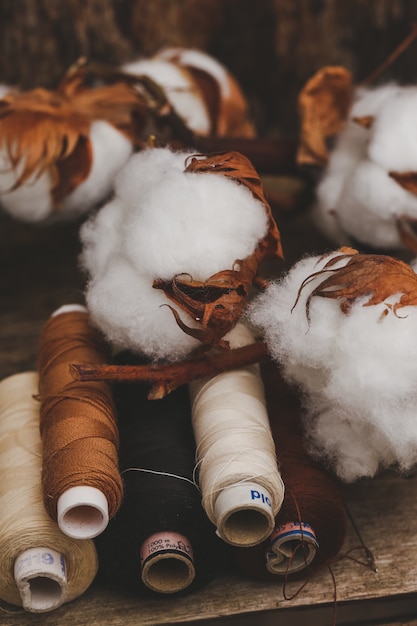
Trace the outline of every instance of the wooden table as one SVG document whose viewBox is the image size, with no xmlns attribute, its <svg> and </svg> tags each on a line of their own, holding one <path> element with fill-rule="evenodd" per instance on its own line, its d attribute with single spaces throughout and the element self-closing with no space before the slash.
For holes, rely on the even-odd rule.
<svg viewBox="0 0 417 626">
<path fill-rule="evenodd" d="M 5 626 L 120 626 L 139 626 L 198 622 L 202 626 L 216 622 L 241 626 L 282 624 L 286 626 L 310 625 L 325 626 L 332 624 L 335 593 L 337 600 L 337 624 L 381 624 L 417 626 L 417 477 L 402 478 L 394 474 L 387 474 L 376 479 L 362 481 L 345 488 L 345 499 L 364 541 L 375 557 L 378 568 L 378 573 L 345 558 L 332 566 L 335 588 L 330 572 L 326 569 L 315 575 L 303 590 L 291 600 L 284 600 L 282 583 L 262 583 L 249 580 L 232 571 L 208 584 L 204 589 L 182 598 L 162 596 L 152 599 L 120 595 L 111 589 L 104 589 L 96 583 L 80 598 L 51 613 L 36 615 L 20 611 L 0 611 L 0 625 Z M 1 239 L 0 254 L 1 269 L 0 300 L 0 378 L 35 367 L 37 345 L 40 329 L 48 317 L 59 305 L 83 301 L 84 278 L 77 266 L 79 224 L 70 223 L 45 226 L 22 224 L 0 216 Z M 313 231 L 305 217 L 295 215 L 281 219 L 280 226 L 289 264 L 304 252 L 321 251 L 324 243 Z M 358 537 L 350 526 L 345 548 L 359 545 Z M 300 584 L 293 582 L 287 586 L 287 594 L 295 592 Z"/>
</svg>

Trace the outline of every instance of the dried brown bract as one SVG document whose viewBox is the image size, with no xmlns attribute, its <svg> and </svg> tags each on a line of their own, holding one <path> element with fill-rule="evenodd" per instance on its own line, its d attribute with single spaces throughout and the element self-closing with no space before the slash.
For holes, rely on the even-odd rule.
<svg viewBox="0 0 417 626">
<path fill-rule="evenodd" d="M 153 287 L 164 291 L 167 297 L 198 322 L 199 328 L 188 327 L 181 319 L 176 309 L 170 307 L 180 328 L 187 334 L 199 340 L 205 345 L 225 345 L 221 338 L 233 328 L 241 315 L 245 306 L 251 285 L 262 288 L 265 284 L 260 274 L 260 265 L 265 258 L 283 258 L 279 230 L 273 218 L 270 207 L 264 195 L 259 177 L 249 160 L 238 152 L 230 152 L 206 156 L 196 155 L 187 161 L 185 172 L 224 175 L 247 187 L 258 201 L 262 202 L 268 215 L 269 227 L 266 236 L 259 242 L 253 253 L 244 259 L 236 260 L 232 269 L 226 269 L 215 274 L 203 282 L 193 280 L 192 276 L 184 274 L 174 277 L 170 280 L 155 279 Z"/>
<path fill-rule="evenodd" d="M 41 176 L 48 169 L 52 178 L 51 189 L 55 204 L 58 207 L 63 197 L 77 186 L 87 177 L 91 167 L 92 157 L 90 141 L 88 137 L 90 122 L 83 114 L 78 112 L 71 102 L 57 93 L 40 88 L 27 92 L 10 92 L 0 102 L 0 143 L 6 150 L 11 166 L 16 173 L 16 178 L 13 188 L 17 188 L 31 179 Z"/>
<path fill-rule="evenodd" d="M 328 141 L 339 134 L 345 125 L 351 105 L 353 93 L 352 78 L 351 74 L 346 68 L 337 66 L 326 66 L 318 71 L 307 83 L 299 94 L 298 103 L 300 122 L 300 141 L 297 156 L 297 162 L 301 165 L 313 165 L 324 167 L 327 163 L 329 155 L 328 146 Z"/>
<path fill-rule="evenodd" d="M 362 299 L 362 306 L 369 306 L 383 303 L 388 297 L 398 294 L 400 299 L 394 304 L 386 303 L 387 309 L 397 315 L 397 310 L 403 307 L 417 304 L 417 276 L 411 267 L 406 263 L 389 255 L 367 254 L 361 254 L 351 248 L 341 248 L 341 254 L 333 257 L 325 264 L 323 268 L 307 277 L 301 284 L 294 307 L 296 306 L 302 291 L 311 281 L 317 278 L 323 279 L 312 291 L 306 300 L 306 309 L 308 319 L 311 299 L 316 296 L 338 300 L 343 313 L 348 314 L 353 304 Z M 338 262 L 348 259 L 347 263 L 340 267 L 334 267 Z"/>
<path fill-rule="evenodd" d="M 48 170 L 51 177 L 51 191 L 54 207 L 59 209 L 64 198 L 88 177 L 92 163 L 92 149 L 89 135 L 91 123 L 95 120 L 104 120 L 126 136 L 137 150 L 146 147 L 149 135 L 157 130 L 159 122 L 164 125 L 164 134 L 190 146 L 191 134 L 172 109 L 160 87 L 147 77 L 136 77 L 101 66 L 88 65 L 81 61 L 68 70 L 55 91 L 39 88 L 26 92 L 9 92 L 0 102 L 0 145 L 4 148 L 15 176 L 15 181 L 10 191 L 38 178 Z"/>
</svg>

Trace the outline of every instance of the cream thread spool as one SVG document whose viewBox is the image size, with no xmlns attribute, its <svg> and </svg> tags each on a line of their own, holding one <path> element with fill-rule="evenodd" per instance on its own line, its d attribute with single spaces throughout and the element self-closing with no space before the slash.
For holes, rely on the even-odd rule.
<svg viewBox="0 0 417 626">
<path fill-rule="evenodd" d="M 197 462 L 203 506 L 210 520 L 216 525 L 219 536 L 227 542 L 236 546 L 254 546 L 268 538 L 274 529 L 275 517 L 282 503 L 284 495 L 284 486 L 278 470 L 274 444 L 269 424 L 263 385 L 258 364 L 192 382 L 189 387 L 192 404 L 193 427 L 197 446 Z M 238 323 L 226 337 L 233 349 L 254 342 L 253 335 L 244 324 Z"/>
<path fill-rule="evenodd" d="M 94 544 L 90 541 L 81 542 L 70 539 L 64 535 L 50 518 L 44 507 L 41 483 L 41 441 L 39 431 L 39 401 L 35 399 L 38 388 L 38 374 L 34 372 L 25 372 L 8 377 L 0 383 L 0 597 L 7 602 L 23 607 L 27 611 L 37 613 L 48 612 L 81 595 L 88 587 L 96 575 L 98 564 Z"/>
</svg>

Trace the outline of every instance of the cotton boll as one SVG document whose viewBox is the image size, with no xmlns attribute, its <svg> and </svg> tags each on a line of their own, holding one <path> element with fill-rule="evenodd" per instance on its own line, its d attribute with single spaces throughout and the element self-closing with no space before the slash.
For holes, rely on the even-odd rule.
<svg viewBox="0 0 417 626">
<path fill-rule="evenodd" d="M 191 153 L 152 148 L 133 155 L 116 180 L 114 198 L 86 222 L 80 232 L 83 249 L 80 259 L 82 266 L 90 276 L 86 291 L 87 304 L 92 320 L 118 349 L 127 348 L 134 352 L 142 352 L 154 359 L 178 360 L 202 344 L 181 330 L 167 304 L 173 305 L 163 291 L 152 287 L 156 279 L 170 280 L 177 275 L 188 275 L 194 280 L 205 281 L 218 272 L 233 269 L 236 260 L 248 258 L 268 231 L 268 219 L 264 204 L 256 200 L 247 187 L 220 174 L 184 172 Z M 194 328 L 200 327 L 191 316 L 180 309 L 180 317 L 187 326 Z"/>
<path fill-rule="evenodd" d="M 397 227 L 397 219 L 405 214 L 417 218 L 417 197 L 406 191 L 391 178 L 387 176 L 387 172 L 378 165 L 365 159 L 360 161 L 356 168 L 346 180 L 340 198 L 337 211 L 337 219 L 341 228 L 359 241 L 381 248 L 392 249 L 401 248 L 401 241 Z"/>
<path fill-rule="evenodd" d="M 373 123 L 371 135 L 368 147 L 368 155 L 370 160 L 379 165 L 387 171 L 415 171 L 417 167 L 417 140 L 414 136 L 413 129 L 417 127 L 417 87 L 404 87 L 383 103 Z"/>
<path fill-rule="evenodd" d="M 324 280 L 326 274 L 308 279 L 332 258 L 318 259 L 313 257 L 299 261 L 280 282 L 272 283 L 265 293 L 257 297 L 248 309 L 249 320 L 263 331 L 271 356 L 280 364 L 285 377 L 300 388 L 303 396 L 305 430 L 311 453 L 329 464 L 343 481 L 352 481 L 364 476 L 373 476 L 381 467 L 398 466 L 400 471 L 409 471 L 417 462 L 417 371 L 415 366 L 417 358 L 417 306 L 404 306 L 393 312 L 392 306 L 398 301 L 402 294 L 392 294 L 379 304 L 368 306 L 366 296 L 353 303 L 348 313 L 341 311 L 340 300 L 316 295 L 309 300 L 310 293 Z M 341 258 L 340 265 L 346 264 L 346 259 Z"/>
<path fill-rule="evenodd" d="M 125 213 L 123 228 L 123 248 L 134 266 L 139 270 L 149 271 L 162 278 L 168 278 L 187 271 L 192 274 L 193 280 L 204 280 L 223 269 L 232 269 L 236 260 L 243 259 L 253 251 L 258 241 L 265 235 L 267 228 L 267 216 L 261 203 L 255 201 L 247 189 L 221 176 L 194 174 L 185 174 L 175 168 L 171 174 L 162 178 L 140 205 L 140 215 L 135 207 Z M 135 163 L 140 170 L 142 159 L 140 154 L 135 157 Z M 136 186 L 136 198 L 142 198 L 141 185 Z M 177 163 L 184 163 L 184 154 L 177 156 Z M 157 153 L 154 160 L 157 169 Z"/>
<path fill-rule="evenodd" d="M 127 161 L 133 152 L 133 146 L 130 140 L 108 122 L 99 120 L 92 123 L 89 135 L 93 157 L 91 169 L 87 178 L 72 192 L 64 199 L 63 211 L 74 216 L 87 212 L 107 198 L 113 187 L 115 177 L 118 172 Z"/>
<path fill-rule="evenodd" d="M 81 267 L 88 268 L 89 273 L 97 278 L 100 274 L 107 272 L 107 263 L 117 251 L 118 241 L 118 233 L 123 216 L 122 211 L 119 210 L 119 204 L 117 200 L 113 199 L 100 209 L 98 213 L 93 215 L 85 221 L 80 230 L 80 235 L 83 242 L 83 249 L 80 256 Z"/>
<path fill-rule="evenodd" d="M 86 295 L 87 307 L 91 315 L 92 322 L 98 326 L 116 351 L 129 347 L 134 351 L 151 355 L 156 360 L 166 358 L 169 354 L 174 360 L 181 359 L 200 343 L 182 332 L 173 319 L 171 311 L 165 306 L 167 300 L 162 291 L 153 289 L 147 275 L 138 274 L 122 254 L 114 254 L 104 272 L 89 283 Z M 193 321 L 184 314 L 184 318 L 191 326 Z"/>
<path fill-rule="evenodd" d="M 210 120 L 208 111 L 200 93 L 195 87 L 191 77 L 187 71 L 166 60 L 156 58 L 152 59 L 145 59 L 126 64 L 122 66 L 122 70 L 131 74 L 138 75 L 144 75 L 154 80 L 164 91 L 167 98 L 174 108 L 177 113 L 183 120 L 189 129 L 199 134 L 204 135 L 208 134 L 210 130 Z"/>
<path fill-rule="evenodd" d="M 397 218 L 405 215 L 415 218 L 417 206 L 416 198 L 388 175 L 390 171 L 412 171 L 417 165 L 417 142 L 413 141 L 409 131 L 415 126 L 414 116 L 417 88 L 402 87 L 391 83 L 375 89 L 358 89 L 345 128 L 339 136 L 317 189 L 317 202 L 313 209 L 313 216 L 316 224 L 329 239 L 339 244 L 346 244 L 352 236 L 358 241 L 376 248 L 397 249 L 403 246 L 397 225 Z M 368 117 L 373 120 L 369 128 L 360 126 L 355 120 Z"/>
<path fill-rule="evenodd" d="M 44 220 L 50 215 L 53 210 L 52 198 L 50 194 L 51 180 L 50 172 L 46 172 L 40 175 L 36 173 L 29 178 L 24 185 L 14 187 L 22 168 L 21 163 L 14 170 L 7 153 L 4 148 L 0 148 L 0 204 L 3 210 L 17 220 L 27 222 L 39 222 Z"/>
<path fill-rule="evenodd" d="M 218 61 L 206 53 L 197 49 L 175 48 L 168 48 L 161 50 L 158 54 L 159 58 L 171 61 L 175 59 L 179 63 L 183 66 L 197 68 L 207 73 L 215 78 L 220 87 L 223 97 L 229 97 L 231 92 L 231 87 L 228 70 Z"/>
</svg>

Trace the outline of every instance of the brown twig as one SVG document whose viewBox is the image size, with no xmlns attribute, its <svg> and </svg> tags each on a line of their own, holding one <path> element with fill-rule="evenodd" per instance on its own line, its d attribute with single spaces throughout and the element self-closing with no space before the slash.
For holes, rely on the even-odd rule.
<svg viewBox="0 0 417 626">
<path fill-rule="evenodd" d="M 209 375 L 214 375 L 263 361 L 268 358 L 267 346 L 264 342 L 259 341 L 242 347 L 233 349 L 224 349 L 215 353 L 207 353 L 202 356 L 175 363 L 171 363 L 140 365 L 114 365 L 106 364 L 98 365 L 80 364 L 70 363 L 70 370 L 75 380 L 93 381 L 151 383 L 151 388 L 148 399 L 161 399 L 179 386 Z"/>
<path fill-rule="evenodd" d="M 368 86 L 372 84 L 393 64 L 402 53 L 406 50 L 417 37 L 417 23 L 413 22 L 410 33 L 385 60 L 385 61 L 378 66 L 365 80 L 361 81 L 360 86 Z"/>
<path fill-rule="evenodd" d="M 261 173 L 271 173 L 285 175 L 294 175 L 303 176 L 296 163 L 296 159 L 297 141 L 293 138 L 279 138 L 275 139 L 263 138 L 212 137 L 197 137 L 195 146 L 202 152 L 206 153 L 226 151 L 236 151 L 242 153 L 250 160 L 257 171 Z"/>
</svg>

